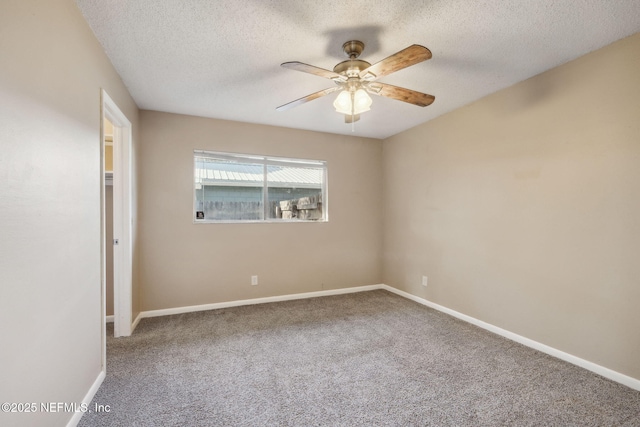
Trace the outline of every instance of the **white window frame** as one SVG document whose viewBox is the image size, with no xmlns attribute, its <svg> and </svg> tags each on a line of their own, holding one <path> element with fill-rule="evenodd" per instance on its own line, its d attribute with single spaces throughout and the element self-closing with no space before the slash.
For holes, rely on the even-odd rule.
<svg viewBox="0 0 640 427">
<path fill-rule="evenodd" d="M 323 223 L 329 221 L 328 209 L 328 168 L 327 161 L 321 160 L 301 159 L 238 153 L 222 152 L 203 150 L 194 150 L 193 155 L 194 173 L 193 177 L 192 198 L 192 220 L 194 224 L 247 223 Z M 262 164 L 263 168 L 263 189 L 262 194 L 263 214 L 263 218 L 258 220 L 218 220 L 196 219 L 196 193 L 197 189 L 196 164 L 195 160 L 197 156 L 204 157 L 209 157 L 214 159 Z M 323 169 L 322 196 L 322 218 L 317 220 L 270 218 L 268 216 L 268 193 L 267 166 L 298 166 L 302 167 L 307 166 L 321 168 Z"/>
</svg>

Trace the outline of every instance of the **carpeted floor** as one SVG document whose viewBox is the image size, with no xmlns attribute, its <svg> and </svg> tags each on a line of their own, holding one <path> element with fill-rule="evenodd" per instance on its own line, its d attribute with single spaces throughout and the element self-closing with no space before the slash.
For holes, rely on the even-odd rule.
<svg viewBox="0 0 640 427">
<path fill-rule="evenodd" d="M 110 412 L 85 413 L 79 426 L 640 426 L 640 393 L 599 376 L 380 289 L 368 292 L 258 305 L 144 319 L 130 338 L 107 338 L 107 376 L 91 405 L 108 405 Z"/>
</svg>

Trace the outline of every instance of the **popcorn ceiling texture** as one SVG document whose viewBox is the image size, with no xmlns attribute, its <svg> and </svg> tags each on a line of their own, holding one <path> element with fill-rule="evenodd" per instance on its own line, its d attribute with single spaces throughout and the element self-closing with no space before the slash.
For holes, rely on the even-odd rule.
<svg viewBox="0 0 640 427">
<path fill-rule="evenodd" d="M 144 319 L 131 337 L 107 340 L 107 377 L 88 408 L 109 405 L 110 412 L 84 414 L 79 426 L 480 426 L 637 426 L 640 419 L 640 392 L 385 291 L 375 291 Z"/>
<path fill-rule="evenodd" d="M 366 44 L 362 59 L 374 63 L 412 44 L 422 44 L 432 50 L 434 58 L 386 77 L 380 81 L 435 95 L 437 101 L 431 106 L 423 108 L 375 96 L 372 108 L 355 126 L 355 135 L 378 138 L 386 138 L 625 37 L 640 31 L 640 8 L 637 0 L 514 1 L 510 0 L 449 0 L 445 1 L 401 0 L 302 1 L 228 0 L 204 1 L 110 0 L 77 0 L 77 4 L 140 108 L 145 109 L 351 135 L 351 128 L 331 106 L 336 95 L 331 95 L 284 112 L 275 112 L 277 106 L 332 86 L 332 82 L 319 77 L 281 68 L 281 62 L 298 61 L 329 69 L 345 58 L 340 47 L 348 40 L 358 39 Z"/>
</svg>

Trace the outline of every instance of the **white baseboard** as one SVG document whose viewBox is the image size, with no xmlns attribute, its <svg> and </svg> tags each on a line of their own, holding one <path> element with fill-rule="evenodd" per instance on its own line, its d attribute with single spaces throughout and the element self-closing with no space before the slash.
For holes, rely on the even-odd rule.
<svg viewBox="0 0 640 427">
<path fill-rule="evenodd" d="M 133 334 L 133 331 L 138 324 L 141 319 L 141 317 L 139 313 L 132 325 L 131 331 Z M 114 315 L 108 315 L 106 316 L 105 317 L 105 323 L 114 323 Z"/>
<path fill-rule="evenodd" d="M 490 324 L 411 294 L 386 285 L 382 285 L 379 287 L 403 297 L 409 299 L 467 322 L 501 336 L 570 363 L 636 390 L 640 391 L 640 380 L 628 376 L 618 372 L 546 345 Z"/>
<path fill-rule="evenodd" d="M 143 316 L 142 317 L 142 313 L 138 313 L 135 320 L 134 321 L 131 328 L 131 332 L 133 333 L 133 332 L 139 323 Z"/>
<path fill-rule="evenodd" d="M 99 374 L 91 387 L 80 404 L 88 406 L 89 407 L 92 400 L 105 378 L 106 374 L 103 369 Z M 76 427 L 82 417 L 84 413 L 82 412 L 75 412 L 71 419 L 67 424 L 67 427 Z"/>
<path fill-rule="evenodd" d="M 141 312 L 138 317 L 143 318 L 162 316 L 209 310 L 267 303 L 293 300 L 344 294 L 374 290 L 379 289 L 383 289 L 383 285 L 371 285 L 364 286 L 312 292 L 261 298 L 215 303 L 201 305 L 180 307 L 175 308 L 146 311 Z"/>
</svg>

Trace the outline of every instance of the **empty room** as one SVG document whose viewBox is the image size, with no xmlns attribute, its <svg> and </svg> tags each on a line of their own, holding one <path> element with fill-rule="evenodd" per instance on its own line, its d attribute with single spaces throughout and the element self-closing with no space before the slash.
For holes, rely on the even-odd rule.
<svg viewBox="0 0 640 427">
<path fill-rule="evenodd" d="M 5 426 L 640 426 L 640 7 L 636 0 L 394 1 L 4 0 L 0 3 L 0 331 L 0 425 Z"/>
</svg>

